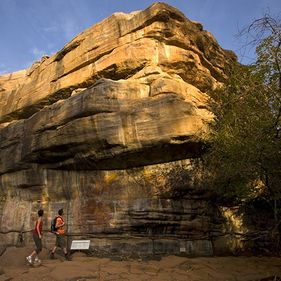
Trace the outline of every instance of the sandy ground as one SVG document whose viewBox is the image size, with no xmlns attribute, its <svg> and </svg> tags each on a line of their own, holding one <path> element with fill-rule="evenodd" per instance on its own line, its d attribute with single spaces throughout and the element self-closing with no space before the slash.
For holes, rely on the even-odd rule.
<svg viewBox="0 0 281 281">
<path fill-rule="evenodd" d="M 158 281 L 180 281 L 184 280 L 193 281 L 206 281 L 210 280 L 223 281 L 250 281 L 261 280 L 265 281 L 274 280 L 281 280 L 277 276 L 281 277 L 281 259 L 272 257 L 210 257 L 190 258 L 174 256 L 169 256 L 163 257 L 159 260 L 151 260 L 145 261 L 140 259 L 136 260 L 131 260 L 115 261 L 109 258 L 88 257 L 83 253 L 77 252 L 73 254 L 71 261 L 66 261 L 61 256 L 57 255 L 55 260 L 48 259 L 48 251 L 45 249 L 41 255 L 42 263 L 39 267 L 33 267 L 26 264 L 25 258 L 29 253 L 31 249 L 11 247 L 7 249 L 0 258 L 0 281 L 69 281 L 85 281 L 98 280 L 113 281 L 117 280 Z"/>
</svg>

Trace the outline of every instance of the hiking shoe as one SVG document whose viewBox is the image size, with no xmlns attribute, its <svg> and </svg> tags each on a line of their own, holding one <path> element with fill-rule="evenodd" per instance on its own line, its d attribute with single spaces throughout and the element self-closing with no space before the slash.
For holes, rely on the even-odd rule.
<svg viewBox="0 0 281 281">
<path fill-rule="evenodd" d="M 69 261 L 71 260 L 70 256 L 67 254 L 65 254 L 65 259 Z"/>
<path fill-rule="evenodd" d="M 32 260 L 31 256 L 27 256 L 26 259 L 29 264 L 32 264 Z"/>
<path fill-rule="evenodd" d="M 41 261 L 37 256 L 34 261 L 36 263 L 40 263 Z"/>
<path fill-rule="evenodd" d="M 50 255 L 50 259 L 55 259 L 54 255 L 55 254 L 51 252 Z"/>
</svg>

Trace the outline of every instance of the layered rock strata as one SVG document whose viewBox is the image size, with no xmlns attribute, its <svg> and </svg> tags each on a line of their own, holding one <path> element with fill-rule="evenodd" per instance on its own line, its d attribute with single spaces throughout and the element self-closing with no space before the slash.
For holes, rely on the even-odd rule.
<svg viewBox="0 0 281 281">
<path fill-rule="evenodd" d="M 208 192 L 196 185 L 192 161 L 203 153 L 209 124 L 214 117 L 208 106 L 209 98 L 205 91 L 221 86 L 227 76 L 227 68 L 236 59 L 232 53 L 221 48 L 211 34 L 203 29 L 200 24 L 189 20 L 179 11 L 163 3 L 157 3 L 144 10 L 129 14 L 117 13 L 90 28 L 77 36 L 61 50 L 51 57 L 44 57 L 25 71 L 0 76 L 0 187 L 1 193 L 0 212 L 1 232 L 4 237 L 2 243 L 16 243 L 15 231 L 25 232 L 31 229 L 37 208 L 45 208 L 48 223 L 59 207 L 65 207 L 69 235 L 105 239 L 104 248 L 113 247 L 109 237 L 153 239 L 154 242 L 132 242 L 141 251 L 149 251 L 158 247 L 160 252 L 185 252 L 189 254 L 212 254 L 211 234 L 217 229 L 213 208 L 208 201 Z M 136 251 L 135 247 L 128 246 L 129 251 Z M 164 239 L 173 239 L 169 243 Z"/>
</svg>

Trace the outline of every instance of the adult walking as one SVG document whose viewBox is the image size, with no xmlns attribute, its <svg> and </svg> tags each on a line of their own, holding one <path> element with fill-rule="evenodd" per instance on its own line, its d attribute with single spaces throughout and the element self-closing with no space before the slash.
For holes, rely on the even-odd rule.
<svg viewBox="0 0 281 281">
<path fill-rule="evenodd" d="M 66 247 L 65 230 L 64 228 L 65 224 L 63 216 L 63 209 L 58 210 L 58 214 L 55 219 L 55 227 L 56 241 L 55 246 L 52 250 L 50 255 L 51 259 L 54 259 L 54 255 L 57 248 L 58 247 L 62 249 L 67 260 L 70 260 Z"/>
<path fill-rule="evenodd" d="M 43 218 L 44 212 L 41 208 L 38 212 L 38 219 L 36 220 L 35 227 L 32 232 L 35 245 L 36 249 L 28 256 L 26 258 L 29 264 L 33 264 L 33 257 L 35 257 L 34 262 L 35 263 L 39 263 L 41 262 L 38 255 L 42 250 L 42 239 L 43 231 L 42 233 L 43 223 Z"/>
</svg>

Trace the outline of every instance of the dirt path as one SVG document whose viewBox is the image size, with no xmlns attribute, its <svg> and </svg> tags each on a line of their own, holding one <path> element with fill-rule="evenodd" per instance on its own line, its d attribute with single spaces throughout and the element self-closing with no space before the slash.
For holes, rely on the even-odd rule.
<svg viewBox="0 0 281 281">
<path fill-rule="evenodd" d="M 47 259 L 47 250 L 42 255 L 42 265 L 38 267 L 32 267 L 25 264 L 25 256 L 30 252 L 23 248 L 9 248 L 0 258 L 0 281 L 80 281 L 89 281 L 93 280 L 114 281 L 118 280 L 153 281 L 207 281 L 211 280 L 222 281 L 239 281 L 272 280 L 279 281 L 273 276 L 281 276 L 281 258 L 255 257 L 221 257 L 199 258 L 189 258 L 173 256 L 163 257 L 160 261 L 152 260 L 148 261 L 136 260 L 116 261 L 106 258 L 87 257 L 80 253 L 74 254 L 71 261 L 66 261 L 60 257 L 54 260 Z"/>
</svg>

